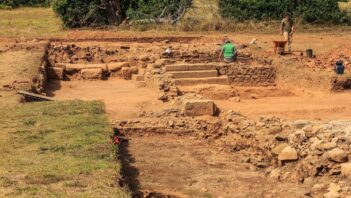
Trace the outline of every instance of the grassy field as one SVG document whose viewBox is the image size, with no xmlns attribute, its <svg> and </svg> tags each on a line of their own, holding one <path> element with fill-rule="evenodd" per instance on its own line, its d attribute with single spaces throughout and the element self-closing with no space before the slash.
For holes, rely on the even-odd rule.
<svg viewBox="0 0 351 198">
<path fill-rule="evenodd" d="M 62 33 L 62 28 L 61 23 L 58 17 L 56 17 L 51 8 L 18 8 L 20 9 L 8 10 L 0 10 L 0 37 L 39 37 L 55 35 Z"/>
<path fill-rule="evenodd" d="M 0 197 L 122 197 L 128 197 L 127 193 L 117 186 L 120 166 L 115 159 L 114 147 L 109 143 L 112 132 L 105 114 L 104 105 L 100 102 L 90 102 L 70 101 L 68 102 L 48 102 L 25 104 L 20 104 L 8 107 L 1 107 L 0 113 Z"/>
</svg>

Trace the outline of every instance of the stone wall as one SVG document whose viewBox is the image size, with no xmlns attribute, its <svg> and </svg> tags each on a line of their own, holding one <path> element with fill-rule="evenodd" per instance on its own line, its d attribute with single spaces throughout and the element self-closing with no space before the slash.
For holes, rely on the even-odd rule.
<svg viewBox="0 0 351 198">
<path fill-rule="evenodd" d="M 48 50 L 50 43 L 48 42 L 46 43 L 45 43 L 43 51 L 43 56 L 41 60 L 40 64 L 38 68 L 38 72 L 36 76 L 32 79 L 31 91 L 34 93 L 41 94 L 45 93 L 45 91 L 47 84 L 48 78 L 47 71 L 48 63 L 47 59 L 48 55 Z"/>
<path fill-rule="evenodd" d="M 229 79 L 229 81 L 231 85 L 245 86 L 270 86 L 275 84 L 276 76 L 276 68 L 271 66 L 251 66 L 233 65 L 232 64 L 228 65 L 220 66 L 219 71 L 221 75 L 227 75 Z"/>
</svg>

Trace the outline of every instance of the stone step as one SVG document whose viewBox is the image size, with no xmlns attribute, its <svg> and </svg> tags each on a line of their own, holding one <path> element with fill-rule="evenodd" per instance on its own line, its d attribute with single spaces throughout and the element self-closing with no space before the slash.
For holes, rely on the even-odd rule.
<svg viewBox="0 0 351 198">
<path fill-rule="evenodd" d="M 175 65 L 166 65 L 165 67 L 166 71 L 191 71 L 208 70 L 216 70 L 216 65 L 214 64 L 177 64 Z"/>
<path fill-rule="evenodd" d="M 217 70 L 203 70 L 201 71 L 181 71 L 169 72 L 167 73 L 172 74 L 175 79 L 184 78 L 200 78 L 213 77 L 217 77 L 218 75 L 218 74 Z"/>
<path fill-rule="evenodd" d="M 229 84 L 229 80 L 227 76 L 220 76 L 218 77 L 200 78 L 189 78 L 175 79 L 175 82 L 177 86 L 186 86 L 202 84 L 216 84 L 227 85 Z"/>
<path fill-rule="evenodd" d="M 134 74 L 132 76 L 132 80 L 137 81 L 144 81 L 145 79 L 144 75 Z"/>
</svg>

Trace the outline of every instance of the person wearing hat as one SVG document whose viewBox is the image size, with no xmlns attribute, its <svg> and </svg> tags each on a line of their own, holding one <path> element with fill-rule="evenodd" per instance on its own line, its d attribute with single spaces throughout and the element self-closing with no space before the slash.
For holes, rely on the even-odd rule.
<svg viewBox="0 0 351 198">
<path fill-rule="evenodd" d="M 219 56 L 219 63 L 224 57 L 224 61 L 227 62 L 234 62 L 236 58 L 236 48 L 234 44 L 228 39 L 225 39 L 225 42 L 222 48 L 221 49 Z"/>
<path fill-rule="evenodd" d="M 283 35 L 286 42 L 287 40 L 289 54 L 291 52 L 291 48 L 292 38 L 294 31 L 294 24 L 290 13 L 286 13 L 284 18 L 281 23 L 280 30 L 282 37 Z"/>
</svg>

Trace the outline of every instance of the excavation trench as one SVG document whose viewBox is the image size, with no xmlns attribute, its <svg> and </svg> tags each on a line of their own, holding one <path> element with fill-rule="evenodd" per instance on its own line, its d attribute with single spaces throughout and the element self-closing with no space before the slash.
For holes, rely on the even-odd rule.
<svg viewBox="0 0 351 198">
<path fill-rule="evenodd" d="M 351 105 L 346 99 L 342 104 L 336 101 L 348 98 L 347 94 L 325 96 L 297 91 L 289 87 L 277 86 L 276 82 L 283 83 L 282 76 L 294 73 L 290 71 L 281 71 L 262 60 L 246 59 L 235 65 L 218 66 L 212 63 L 217 60 L 217 54 L 199 50 L 189 51 L 188 40 L 182 41 L 160 38 L 152 43 L 148 39 L 140 40 L 88 41 L 69 42 L 56 40 L 48 47 L 47 60 L 45 67 L 48 81 L 45 91 L 48 95 L 60 100 L 101 100 L 105 102 L 108 115 L 114 128 L 122 133 L 129 140 L 120 144 L 120 159 L 125 183 L 133 193 L 133 197 L 261 197 L 269 195 L 277 197 L 303 197 L 309 188 L 308 184 L 301 183 L 301 178 L 282 182 L 268 177 L 274 170 L 276 159 L 264 152 L 266 147 L 256 145 L 256 138 L 275 140 L 274 134 L 281 132 L 283 124 L 268 119 L 264 129 L 257 130 L 263 134 L 242 133 L 249 127 L 253 120 L 268 114 L 289 119 L 303 119 L 310 118 L 316 120 L 351 117 L 347 112 Z M 188 95 L 214 100 L 222 113 L 217 117 L 192 118 L 183 116 L 177 107 L 177 100 L 187 99 Z M 167 78 L 167 69 L 181 68 L 181 71 L 171 71 L 176 75 L 205 75 L 206 81 L 191 81 L 189 86 L 189 81 L 179 80 L 182 85 L 176 84 L 177 80 Z M 231 120 L 232 124 L 219 123 L 227 111 L 232 113 L 235 108 L 234 116 L 245 115 L 250 118 L 237 123 L 237 118 Z M 165 54 L 165 48 L 172 46 L 173 55 Z M 205 71 L 190 71 L 190 67 L 200 69 L 206 68 Z M 310 83 L 317 83 L 321 78 L 312 79 Z M 208 81 L 221 84 L 207 85 Z M 201 82 L 194 87 L 192 82 Z M 342 88 L 348 88 L 348 81 Z M 260 126 L 257 121 L 255 127 Z M 275 147 L 277 142 L 272 143 Z"/>
</svg>

